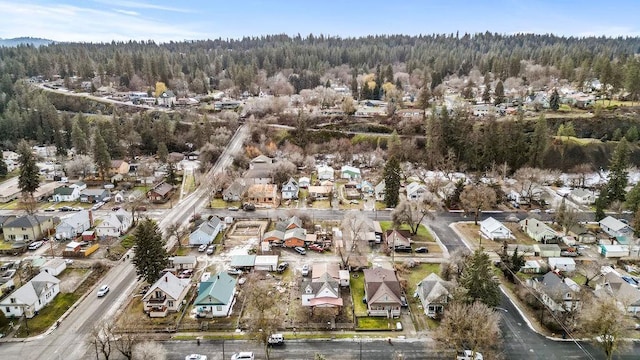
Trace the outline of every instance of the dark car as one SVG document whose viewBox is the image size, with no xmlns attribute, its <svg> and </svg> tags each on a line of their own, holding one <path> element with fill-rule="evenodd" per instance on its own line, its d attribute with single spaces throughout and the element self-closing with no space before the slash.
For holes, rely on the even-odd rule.
<svg viewBox="0 0 640 360">
<path fill-rule="evenodd" d="M 277 272 L 280 273 L 284 272 L 288 267 L 290 265 L 286 262 L 281 262 L 277 267 Z"/>
<path fill-rule="evenodd" d="M 415 252 L 418 253 L 428 253 L 428 248 L 426 247 L 419 247 L 415 249 Z"/>
<path fill-rule="evenodd" d="M 308 247 L 308 249 L 321 253 L 324 252 L 324 248 L 322 246 L 315 244 L 310 244 Z"/>
<path fill-rule="evenodd" d="M 412 252 L 412 249 L 410 245 L 399 245 L 395 246 L 395 252 Z"/>
<path fill-rule="evenodd" d="M 251 203 L 245 203 L 242 208 L 243 208 L 244 211 L 255 211 L 256 209 L 255 205 Z"/>
</svg>

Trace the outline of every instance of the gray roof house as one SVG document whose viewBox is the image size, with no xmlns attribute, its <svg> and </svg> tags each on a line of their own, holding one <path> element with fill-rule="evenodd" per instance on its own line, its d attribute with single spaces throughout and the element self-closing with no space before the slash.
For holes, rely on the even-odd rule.
<svg viewBox="0 0 640 360">
<path fill-rule="evenodd" d="M 230 315 L 233 305 L 235 301 L 236 287 L 237 280 L 229 275 L 225 272 L 220 272 L 199 284 L 198 293 L 194 305 L 198 317 L 224 317 Z"/>
<path fill-rule="evenodd" d="M 289 178 L 289 180 L 282 185 L 282 200 L 296 199 L 298 198 L 299 188 L 298 183 L 295 179 L 291 178 Z"/>
<path fill-rule="evenodd" d="M 530 284 L 541 296 L 542 300 L 550 310 L 561 312 L 578 309 L 580 308 L 580 301 L 576 295 L 580 291 L 580 286 L 571 279 L 551 271 L 540 277 L 528 280 Z"/>
<path fill-rule="evenodd" d="M 209 244 L 213 242 L 219 233 L 222 228 L 222 223 L 217 217 L 213 216 L 211 219 L 200 224 L 189 236 L 189 246 L 197 246 L 205 244 Z"/>
<path fill-rule="evenodd" d="M 558 237 L 558 233 L 543 222 L 538 220 L 534 218 L 529 218 L 522 220 L 519 224 L 522 230 L 530 237 L 535 240 L 539 242 L 546 242 L 554 238 Z"/>
<path fill-rule="evenodd" d="M 223 191 L 223 200 L 228 202 L 237 201 L 241 201 L 243 196 L 248 188 L 250 183 L 244 179 L 235 179 L 229 187 Z"/>
<path fill-rule="evenodd" d="M 16 290 L 0 302 L 0 310 L 3 311 L 6 317 L 20 317 L 24 315 L 28 318 L 32 318 L 40 310 L 53 300 L 60 291 L 59 285 L 60 280 L 46 272 L 40 272 L 32 279 L 24 285 Z"/>
<path fill-rule="evenodd" d="M 190 279 L 181 279 L 177 277 L 171 272 L 167 272 L 150 287 L 142 299 L 144 306 L 144 311 L 148 313 L 150 317 L 163 317 L 167 316 L 169 312 L 175 312 L 180 310 L 182 302 L 186 295 L 190 286 Z"/>
<path fill-rule="evenodd" d="M 625 237 L 633 235 L 633 229 L 627 224 L 611 216 L 608 216 L 599 221 L 600 228 L 611 237 Z"/>
<path fill-rule="evenodd" d="M 55 237 L 59 240 L 66 239 L 72 239 L 76 237 L 92 227 L 92 215 L 90 211 L 84 210 L 82 211 L 73 213 L 64 217 L 60 219 L 60 223 L 56 226 L 56 233 Z"/>
<path fill-rule="evenodd" d="M 442 314 L 451 297 L 451 293 L 454 287 L 452 283 L 445 281 L 436 274 L 435 273 L 431 273 L 417 284 L 415 295 L 420 299 L 423 309 L 426 315 L 432 318 L 436 318 Z"/>
</svg>

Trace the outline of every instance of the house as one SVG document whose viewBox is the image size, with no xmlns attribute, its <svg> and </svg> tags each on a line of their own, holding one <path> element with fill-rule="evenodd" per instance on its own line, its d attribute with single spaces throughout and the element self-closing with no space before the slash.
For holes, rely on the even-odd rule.
<svg viewBox="0 0 640 360">
<path fill-rule="evenodd" d="M 385 196 L 386 188 L 385 180 L 383 179 L 375 186 L 374 191 L 375 200 L 378 201 L 383 201 L 385 200 Z"/>
<path fill-rule="evenodd" d="M 309 186 L 308 188 L 309 198 L 314 199 L 325 199 L 330 197 L 334 188 L 331 186 Z"/>
<path fill-rule="evenodd" d="M 293 248 L 296 247 L 300 247 L 305 245 L 306 237 L 306 229 L 300 228 L 294 228 L 284 232 L 283 242 L 285 247 Z"/>
<path fill-rule="evenodd" d="M 109 237 L 117 237 L 127 232 L 132 224 L 132 220 L 131 215 L 124 210 L 121 209 L 114 213 L 110 213 L 107 217 L 103 219 L 101 223 L 95 227 L 96 236 L 102 239 Z"/>
<path fill-rule="evenodd" d="M 596 285 L 595 294 L 597 297 L 608 296 L 614 298 L 620 306 L 624 306 L 627 312 L 636 316 L 640 313 L 640 290 L 635 286 L 630 284 L 621 274 L 614 270 L 606 273 L 600 278 Z"/>
<path fill-rule="evenodd" d="M 362 180 L 358 185 L 358 189 L 364 194 L 371 195 L 374 193 L 374 187 L 370 182 L 366 180 Z"/>
<path fill-rule="evenodd" d="M 40 272 L 28 282 L 0 301 L 0 310 L 5 313 L 5 317 L 10 318 L 14 317 L 19 318 L 23 316 L 27 318 L 33 318 L 39 311 L 53 300 L 60 291 L 60 280 L 46 272 Z"/>
<path fill-rule="evenodd" d="M 248 202 L 258 205 L 269 206 L 277 206 L 279 202 L 279 198 L 277 192 L 277 186 L 273 184 L 255 184 L 248 187 L 246 197 Z"/>
<path fill-rule="evenodd" d="M 109 196 L 109 191 L 105 189 L 85 189 L 80 192 L 80 202 L 89 203 L 95 203 L 104 201 L 105 198 Z"/>
<path fill-rule="evenodd" d="M 66 261 L 61 258 L 54 258 L 49 260 L 40 267 L 40 272 L 45 272 L 53 276 L 59 276 L 66 268 Z"/>
<path fill-rule="evenodd" d="M 225 317 L 230 315 L 235 301 L 236 289 L 237 280 L 225 272 L 221 272 L 200 283 L 198 287 L 198 295 L 194 303 L 194 307 L 196 311 L 197 317 Z"/>
<path fill-rule="evenodd" d="M 231 259 L 230 266 L 233 268 L 244 270 L 249 270 L 253 268 L 255 264 L 256 255 L 233 255 Z"/>
<path fill-rule="evenodd" d="M 177 270 L 178 271 L 184 270 L 195 269 L 197 262 L 196 256 L 175 256 L 169 258 L 169 267 Z"/>
<path fill-rule="evenodd" d="M 161 94 L 159 95 L 157 100 L 158 104 L 159 105 L 167 107 L 171 107 L 175 106 L 176 100 L 176 95 L 170 90 L 166 90 Z"/>
<path fill-rule="evenodd" d="M 490 217 L 480 222 L 480 230 L 481 234 L 489 239 L 494 240 L 502 240 L 514 238 L 514 237 L 510 229 L 500 222 L 492 217 Z"/>
<path fill-rule="evenodd" d="M 318 181 L 327 180 L 333 181 L 334 179 L 334 170 L 332 167 L 325 165 L 318 165 L 316 169 L 318 176 Z"/>
<path fill-rule="evenodd" d="M 580 224 L 576 224 L 568 229 L 568 234 L 574 237 L 579 243 L 588 244 L 592 244 L 597 241 L 597 237 L 595 233 L 589 230 Z"/>
<path fill-rule="evenodd" d="M 561 251 L 561 247 L 557 244 L 534 244 L 533 246 L 536 256 L 543 257 L 560 257 Z"/>
<path fill-rule="evenodd" d="M 606 258 L 616 258 L 627 257 L 630 253 L 628 245 L 619 245 L 613 244 L 615 245 L 599 244 L 599 252 Z"/>
<path fill-rule="evenodd" d="M 20 241 L 29 242 L 41 239 L 49 235 L 54 229 L 53 218 L 45 216 L 35 215 L 24 215 L 6 221 L 2 227 L 5 241 Z"/>
<path fill-rule="evenodd" d="M 170 184 L 163 181 L 156 185 L 146 193 L 146 197 L 151 201 L 157 203 L 164 203 L 168 201 L 174 191 L 174 187 Z"/>
<path fill-rule="evenodd" d="M 222 228 L 222 223 L 219 218 L 214 216 L 207 221 L 201 223 L 189 236 L 189 246 L 199 246 L 205 244 L 209 244 L 213 242 L 219 233 Z"/>
<path fill-rule="evenodd" d="M 546 264 L 541 260 L 527 260 L 523 266 L 521 267 L 520 272 L 527 274 L 538 274 L 543 272 L 546 268 Z"/>
<path fill-rule="evenodd" d="M 180 310 L 183 301 L 186 296 L 190 286 L 190 279 L 181 279 L 177 277 L 171 272 L 167 272 L 151 286 L 145 294 L 142 299 L 144 310 L 151 317 L 166 317 L 169 312 L 176 312 Z"/>
<path fill-rule="evenodd" d="M 534 218 L 526 218 L 528 219 L 521 220 L 519 224 L 521 229 L 530 237 L 535 240 L 539 242 L 547 242 L 558 237 L 558 233 L 554 230 L 541 221 Z"/>
<path fill-rule="evenodd" d="M 249 185 L 245 179 L 236 179 L 224 190 L 222 194 L 223 196 L 223 200 L 229 202 L 236 202 L 241 201 Z"/>
<path fill-rule="evenodd" d="M 288 178 L 290 179 L 282 185 L 282 199 L 285 200 L 294 199 L 298 199 L 299 188 L 298 181 L 297 183 L 295 179 L 292 178 Z"/>
<path fill-rule="evenodd" d="M 275 228 L 275 229 L 281 231 L 285 232 L 283 231 L 290 230 L 296 228 L 302 228 L 303 222 L 302 224 L 302 220 L 298 217 L 296 216 L 292 216 L 288 219 L 277 222 Z"/>
<path fill-rule="evenodd" d="M 74 186 L 63 185 L 54 189 L 52 198 L 54 202 L 73 202 L 77 201 L 80 197 L 80 189 Z"/>
<path fill-rule="evenodd" d="M 369 316 L 384 316 L 388 318 L 396 317 L 400 316 L 402 303 L 401 301 L 402 291 L 394 270 L 386 269 L 379 267 L 369 269 L 364 269 L 365 295 Z"/>
<path fill-rule="evenodd" d="M 390 249 L 393 249 L 397 247 L 410 247 L 411 243 L 409 239 L 402 234 L 397 230 L 389 230 L 385 233 L 385 237 L 387 244 Z M 375 235 L 374 240 L 375 242 Z"/>
<path fill-rule="evenodd" d="M 122 203 L 126 200 L 125 199 L 124 195 L 122 191 L 118 191 L 113 197 L 115 203 L 118 204 Z"/>
<path fill-rule="evenodd" d="M 589 205 L 594 203 L 596 199 L 595 194 L 591 191 L 582 188 L 573 189 L 569 194 L 570 199 L 577 203 L 581 205 Z"/>
<path fill-rule="evenodd" d="M 112 175 L 120 174 L 121 175 L 125 175 L 129 173 L 130 169 L 130 164 L 123 160 L 111 160 L 109 174 Z"/>
<path fill-rule="evenodd" d="M 243 176 L 249 183 L 254 184 L 269 184 L 273 183 L 273 175 L 272 177 L 273 172 L 271 169 L 263 168 L 256 168 L 254 169 L 250 169 L 245 172 Z"/>
<path fill-rule="evenodd" d="M 406 186 L 406 192 L 408 201 L 409 200 L 417 200 L 421 198 L 422 196 L 428 192 L 428 190 L 426 186 L 417 182 L 412 182 Z"/>
<path fill-rule="evenodd" d="M 576 264 L 573 258 L 567 257 L 548 257 L 548 263 L 551 270 L 557 270 L 563 272 L 573 272 L 576 268 Z"/>
<path fill-rule="evenodd" d="M 441 316 L 450 299 L 453 288 L 453 284 L 440 278 L 437 274 L 431 273 L 417 284 L 415 297 L 419 298 L 425 313 L 428 317 L 435 318 Z"/>
<path fill-rule="evenodd" d="M 303 281 L 301 285 L 301 292 L 302 306 L 311 307 L 334 308 L 336 312 L 343 306 L 343 301 L 340 295 L 340 271 L 338 263 L 322 262 L 324 263 L 314 263 L 311 270 L 311 276 Z"/>
<path fill-rule="evenodd" d="M 580 301 L 577 295 L 580 290 L 580 286 L 569 278 L 563 276 L 552 271 L 550 271 L 543 276 L 535 278 L 528 281 L 531 287 L 537 291 L 541 296 L 542 300 L 549 309 L 555 312 L 562 312 L 580 309 Z"/>
<path fill-rule="evenodd" d="M 272 166 L 274 162 L 274 159 L 269 157 L 265 155 L 259 155 L 251 160 L 249 164 L 249 169 L 264 169 L 271 170 Z"/>
<path fill-rule="evenodd" d="M 310 178 L 308 177 L 300 177 L 298 181 L 298 187 L 301 188 L 308 188 L 310 185 Z"/>
<path fill-rule="evenodd" d="M 126 197 L 127 201 L 130 203 L 132 203 L 138 200 L 139 199 L 143 198 L 145 194 L 140 190 L 132 190 Z"/>
<path fill-rule="evenodd" d="M 256 255 L 254 263 L 254 270 L 259 271 L 276 271 L 278 264 L 278 255 Z"/>
<path fill-rule="evenodd" d="M 82 211 L 73 213 L 60 219 L 60 223 L 56 227 L 56 239 L 60 240 L 65 239 L 72 239 L 80 235 L 85 231 L 91 228 L 93 224 L 92 213 L 91 211 L 84 210 Z"/>
<path fill-rule="evenodd" d="M 611 216 L 608 216 L 599 221 L 600 228 L 607 234 L 611 237 L 626 237 L 633 236 L 633 229 L 627 224 Z"/>
<path fill-rule="evenodd" d="M 341 168 L 340 173 L 340 177 L 344 179 L 353 180 L 357 180 L 361 178 L 361 173 L 360 169 L 352 166 L 347 165 L 343 165 Z"/>
</svg>

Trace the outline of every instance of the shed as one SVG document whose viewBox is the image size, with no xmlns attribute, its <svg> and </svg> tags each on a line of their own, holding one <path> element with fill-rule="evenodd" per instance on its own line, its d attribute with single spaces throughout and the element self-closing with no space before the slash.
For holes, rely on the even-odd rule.
<svg viewBox="0 0 640 360">
<path fill-rule="evenodd" d="M 258 271 L 276 271 L 278 264 L 278 255 L 256 255 L 254 263 L 254 269 Z"/>
<path fill-rule="evenodd" d="M 544 268 L 546 268 L 546 266 L 543 262 L 542 260 L 526 260 L 524 266 L 519 270 L 523 273 L 533 274 L 537 274 L 542 273 Z"/>
<path fill-rule="evenodd" d="M 61 273 L 66 269 L 66 263 L 63 259 L 59 258 L 55 258 L 48 261 L 40 267 L 40 272 L 45 272 L 53 276 L 57 276 Z"/>
<path fill-rule="evenodd" d="M 73 241 L 71 241 L 66 245 L 65 250 L 66 251 L 78 252 L 79 251 L 81 247 L 81 243 Z"/>
<path fill-rule="evenodd" d="M 344 287 L 348 287 L 350 284 L 350 278 L 349 271 L 347 270 L 339 270 L 339 280 L 340 286 Z"/>
<path fill-rule="evenodd" d="M 234 255 L 233 257 L 232 255 L 230 266 L 234 268 L 251 268 L 255 265 L 255 261 L 256 255 Z"/>
<path fill-rule="evenodd" d="M 625 245 L 612 245 L 600 244 L 600 253 L 606 258 L 617 258 L 629 256 L 629 247 Z"/>
<path fill-rule="evenodd" d="M 557 244 L 535 244 L 533 246 L 537 256 L 544 257 L 560 257 L 561 249 L 559 245 Z"/>
<path fill-rule="evenodd" d="M 547 260 L 552 271 L 556 269 L 560 271 L 566 272 L 570 272 L 575 271 L 576 267 L 576 263 L 575 263 L 574 259 L 566 257 L 551 257 Z"/>
<path fill-rule="evenodd" d="M 176 256 L 169 259 L 172 266 L 174 268 L 178 270 L 195 269 L 197 262 L 197 260 L 195 256 Z"/>
<path fill-rule="evenodd" d="M 87 231 L 82 232 L 82 240 L 85 241 L 92 241 L 96 240 L 96 236 L 95 231 L 91 230 L 87 230 Z"/>
</svg>

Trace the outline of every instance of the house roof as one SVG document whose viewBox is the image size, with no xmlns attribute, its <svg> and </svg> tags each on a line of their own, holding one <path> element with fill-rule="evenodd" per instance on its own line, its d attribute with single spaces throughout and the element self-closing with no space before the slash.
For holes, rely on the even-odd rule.
<svg viewBox="0 0 640 360">
<path fill-rule="evenodd" d="M 224 272 L 221 272 L 209 278 L 209 281 L 201 282 L 198 289 L 198 295 L 194 303 L 195 306 L 216 305 L 227 305 L 229 301 L 232 301 L 233 295 L 236 285 L 237 280 Z"/>
<path fill-rule="evenodd" d="M 271 171 L 271 169 L 267 168 L 254 168 L 246 171 L 244 175 L 244 178 L 251 179 L 268 178 L 272 178 Z"/>
<path fill-rule="evenodd" d="M 111 168 L 119 168 L 124 162 L 124 160 L 121 160 L 117 159 L 115 160 L 111 160 Z"/>
<path fill-rule="evenodd" d="M 267 157 L 269 156 L 263 155 L 262 154 L 254 158 L 249 162 L 253 164 L 260 163 L 269 163 L 269 164 L 273 163 L 273 158 Z"/>
<path fill-rule="evenodd" d="M 278 263 L 278 256 L 276 255 L 256 255 L 255 258 L 254 266 L 269 265 L 277 265 Z"/>
<path fill-rule="evenodd" d="M 61 266 L 61 265 L 65 265 L 66 268 L 66 263 L 64 259 L 60 258 L 55 258 L 47 261 L 42 267 L 55 268 L 57 268 Z"/>
<path fill-rule="evenodd" d="M 581 188 L 578 188 L 573 190 L 569 193 L 573 196 L 578 197 L 592 196 L 592 193 L 586 190 Z"/>
<path fill-rule="evenodd" d="M 548 260 L 549 265 L 552 267 L 559 265 L 575 265 L 576 264 L 573 258 L 565 257 L 549 257 Z"/>
<path fill-rule="evenodd" d="M 180 279 L 170 272 L 167 272 L 151 286 L 142 299 L 145 299 L 152 294 L 157 290 L 160 290 L 166 294 L 166 295 L 175 300 L 178 300 L 181 294 L 189 285 L 190 279 Z"/>
<path fill-rule="evenodd" d="M 629 225 L 611 216 L 608 216 L 603 219 L 599 221 L 599 224 L 608 228 L 614 231 L 619 231 L 625 228 L 629 227 Z"/>
<path fill-rule="evenodd" d="M 349 172 L 357 174 L 360 174 L 361 172 L 359 168 L 347 165 L 343 165 L 341 168 L 341 172 Z"/>
<path fill-rule="evenodd" d="M 263 239 L 273 238 L 277 239 L 281 241 L 284 239 L 284 232 L 279 230 L 274 230 L 267 232 L 263 235 Z"/>
<path fill-rule="evenodd" d="M 54 191 L 54 195 L 57 195 L 68 196 L 73 194 L 75 190 L 75 187 L 70 187 L 65 185 L 55 188 Z"/>
<path fill-rule="evenodd" d="M 235 194 L 242 195 L 247 188 L 248 186 L 245 180 L 243 179 L 237 179 L 232 182 L 232 183 L 228 188 L 224 190 L 223 194 Z"/>
<path fill-rule="evenodd" d="M 406 186 L 406 193 L 408 194 L 412 194 L 420 190 L 421 188 L 423 191 L 427 191 L 427 189 L 425 185 L 417 182 L 412 182 Z"/>
<path fill-rule="evenodd" d="M 339 280 L 339 264 L 334 262 L 317 262 L 312 265 L 311 279 L 317 279 L 321 277 L 327 273 L 333 279 Z"/>
<path fill-rule="evenodd" d="M 197 229 L 192 232 L 193 233 L 200 231 L 206 234 L 207 235 L 212 236 L 217 233 L 218 230 L 219 232 L 219 226 L 221 222 L 218 218 L 214 216 L 211 219 L 200 224 Z"/>
<path fill-rule="evenodd" d="M 81 191 L 81 196 L 97 196 L 102 195 L 108 190 L 104 189 L 85 189 Z"/>
<path fill-rule="evenodd" d="M 68 224 L 72 226 L 76 226 L 85 221 L 90 219 L 88 210 L 84 210 L 82 211 L 73 213 L 65 216 L 60 219 L 60 224 L 64 224 L 64 223 Z"/>
<path fill-rule="evenodd" d="M 47 288 L 49 284 L 56 284 L 60 283 L 60 280 L 46 272 L 41 272 L 24 285 L 16 290 L 8 297 L 1 302 L 4 304 L 9 304 L 11 298 L 15 298 L 16 303 L 28 305 L 32 305 L 37 302 L 43 290 Z"/>
<path fill-rule="evenodd" d="M 173 186 L 163 181 L 163 182 L 160 183 L 154 186 L 150 191 L 152 191 L 161 196 L 165 196 L 166 195 L 173 190 Z"/>
<path fill-rule="evenodd" d="M 571 292 L 579 290 L 579 286 L 572 280 L 568 278 L 563 277 L 557 274 L 552 271 L 550 271 L 543 276 L 537 279 L 540 284 L 541 288 L 547 295 L 551 296 L 558 295 L 562 295 L 568 292 Z"/>
<path fill-rule="evenodd" d="M 51 219 L 51 218 L 47 216 L 35 215 L 24 215 L 8 221 L 3 225 L 3 228 L 32 228 L 47 221 Z"/>
<path fill-rule="evenodd" d="M 275 229 L 281 231 L 285 231 L 293 226 L 295 228 L 301 228 L 302 226 L 302 221 L 299 217 L 295 216 L 293 216 L 288 219 L 281 221 L 279 221 L 276 225 Z"/>
<path fill-rule="evenodd" d="M 501 222 L 497 220 L 492 217 L 489 217 L 481 222 L 480 224 L 481 228 L 483 228 L 490 232 L 492 232 L 498 230 L 502 227 L 506 228 Z"/>
<path fill-rule="evenodd" d="M 448 297 L 453 286 L 450 282 L 446 282 L 435 273 L 431 273 L 426 277 L 419 283 L 418 283 L 416 291 L 419 295 L 421 299 L 427 303 L 431 303 L 440 299 L 444 296 Z"/>
<path fill-rule="evenodd" d="M 287 230 L 284 234 L 284 238 L 285 240 L 293 238 L 297 238 L 303 240 L 303 242 L 306 238 L 306 230 L 301 228 L 294 228 Z"/>
<path fill-rule="evenodd" d="M 230 266 L 233 267 L 250 267 L 254 266 L 255 262 L 256 255 L 234 255 L 233 257 L 232 255 Z"/>
<path fill-rule="evenodd" d="M 534 218 L 531 217 L 520 221 L 520 226 L 526 227 L 529 232 L 534 236 L 547 234 L 553 236 L 557 236 L 557 234 L 554 230 L 544 223 Z"/>
<path fill-rule="evenodd" d="M 119 229 L 122 225 L 122 223 L 115 214 L 110 214 L 105 218 L 104 218 L 100 224 L 95 227 L 97 228 L 117 228 Z"/>
<path fill-rule="evenodd" d="M 404 236 L 401 233 L 394 229 L 395 230 L 388 230 L 386 234 L 387 245 L 388 244 L 390 244 L 394 246 L 401 245 L 410 245 L 410 241 Z"/>
<path fill-rule="evenodd" d="M 287 182 L 286 182 L 282 185 L 286 185 L 290 184 L 296 187 L 298 186 L 298 182 L 292 177 L 290 177 Z"/>
<path fill-rule="evenodd" d="M 365 286 L 368 305 L 377 302 L 382 299 L 385 295 L 389 297 L 391 302 L 400 303 L 401 290 L 400 285 L 393 270 L 377 267 L 379 268 L 364 269 Z"/>
<path fill-rule="evenodd" d="M 197 261 L 195 256 L 176 256 L 172 258 L 172 261 L 174 265 L 179 264 L 196 264 Z"/>
</svg>

